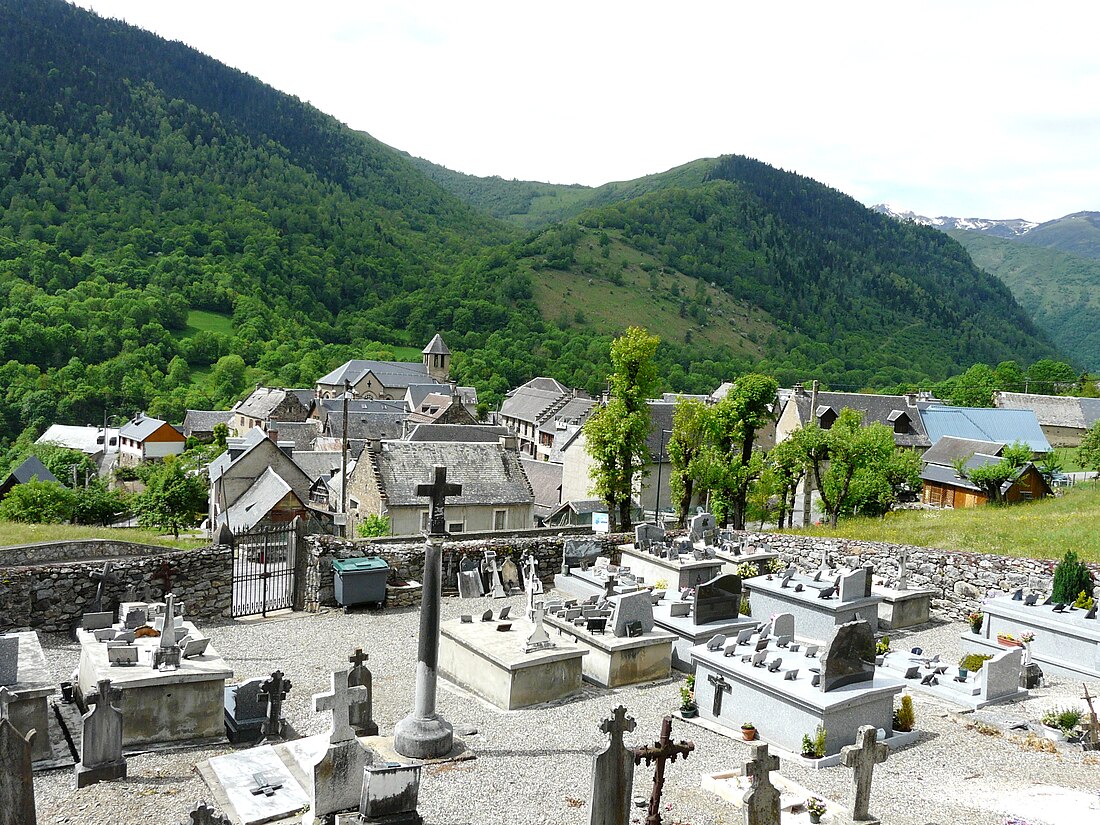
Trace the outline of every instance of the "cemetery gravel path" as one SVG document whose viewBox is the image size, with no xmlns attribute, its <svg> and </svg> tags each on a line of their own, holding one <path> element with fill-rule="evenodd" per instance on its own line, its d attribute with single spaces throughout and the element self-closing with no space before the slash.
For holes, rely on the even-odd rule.
<svg viewBox="0 0 1100 825">
<path fill-rule="evenodd" d="M 662 716 L 677 707 L 682 674 L 663 683 L 608 691 L 587 686 L 579 697 L 565 704 L 505 713 L 440 680 L 439 711 L 460 730 L 477 729 L 465 739 L 478 758 L 424 771 L 419 811 L 429 825 L 586 825 L 592 755 L 605 746 L 598 724 L 616 704 L 625 704 L 639 725 L 627 744 L 640 744 L 656 739 Z M 895 754 L 875 769 L 871 810 L 889 825 L 999 825 L 1007 814 L 1028 815 L 1032 822 L 1041 823 L 1042 806 L 1013 797 L 1041 785 L 1061 786 L 1100 797 L 1100 757 L 1078 751 L 1053 754 L 1029 750 L 1018 740 L 968 729 L 953 719 L 950 709 L 919 695 L 915 696 L 920 742 Z M 346 613 L 334 611 L 204 627 L 240 681 L 282 669 L 294 683 L 283 712 L 303 736 L 326 729 L 326 715 L 311 711 L 311 694 L 329 689 L 329 676 L 357 646 L 368 652 L 374 679 L 375 718 L 385 735 L 412 705 L 418 612 L 411 610 Z M 38 822 L 80 825 L 171 825 L 188 822 L 188 811 L 211 796 L 193 768 L 195 763 L 232 750 L 228 747 L 139 754 L 129 758 L 129 778 L 74 791 L 72 769 L 36 774 Z M 738 769 L 748 756 L 748 745 L 678 721 L 673 736 L 694 740 L 696 752 L 668 767 L 665 786 L 666 824 L 733 825 L 742 821 L 739 809 L 700 789 L 700 775 Z M 781 773 L 822 796 L 846 804 L 851 794 L 851 771 L 837 767 L 812 772 L 784 761 Z M 893 636 L 896 649 L 918 644 L 952 662 L 960 655 L 958 637 L 966 626 L 953 622 Z M 1038 690 L 1028 702 L 1008 707 L 1004 712 L 1036 719 L 1051 706 L 1079 703 L 1080 684 L 1063 682 Z M 79 658 L 78 644 L 59 636 L 42 636 L 48 663 L 57 679 L 68 679 Z M 521 614 L 525 599 L 518 597 L 505 600 L 443 600 L 443 619 L 509 605 Z M 640 765 L 635 774 L 635 796 L 648 797 L 653 772 Z M 1082 813 L 1081 823 L 1100 820 L 1100 808 Z M 644 809 L 637 807 L 634 822 L 644 822 Z"/>
</svg>

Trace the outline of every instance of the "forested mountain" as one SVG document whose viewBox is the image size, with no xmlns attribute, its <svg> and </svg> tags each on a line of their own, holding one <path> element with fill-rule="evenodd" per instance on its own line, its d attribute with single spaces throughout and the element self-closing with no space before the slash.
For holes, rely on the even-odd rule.
<svg viewBox="0 0 1100 825">
<path fill-rule="evenodd" d="M 657 356 L 668 390 L 704 391 L 754 365 L 774 371 L 783 382 L 815 376 L 845 387 L 940 379 L 980 361 L 1030 361 L 1056 353 L 998 282 L 973 268 L 961 247 L 934 230 L 898 225 L 814 181 L 735 156 L 697 161 L 659 175 L 593 189 L 473 179 L 429 168 L 302 103 L 188 48 L 54 0 L 0 0 L 0 255 L 0 442 L 34 434 L 45 422 L 87 423 L 140 409 L 177 420 L 186 407 L 227 406 L 256 381 L 301 387 L 346 358 L 409 354 L 439 331 L 456 353 L 455 376 L 495 404 L 509 387 L 540 373 L 595 392 L 605 385 L 609 337 L 632 323 L 644 323 L 665 340 Z"/>
<path fill-rule="evenodd" d="M 1093 372 L 1100 372 L 1100 261 L 1067 253 L 1058 249 L 1003 239 L 973 232 L 955 230 L 948 233 L 965 247 L 977 265 L 1002 280 L 1009 288 L 1016 299 L 1062 351 L 1080 366 Z"/>
<path fill-rule="evenodd" d="M 1100 259 L 1100 212 L 1084 211 L 1071 214 L 1058 219 L 1042 223 L 1020 238 L 1021 241 L 1032 245 L 1055 249 L 1085 258 Z"/>
</svg>

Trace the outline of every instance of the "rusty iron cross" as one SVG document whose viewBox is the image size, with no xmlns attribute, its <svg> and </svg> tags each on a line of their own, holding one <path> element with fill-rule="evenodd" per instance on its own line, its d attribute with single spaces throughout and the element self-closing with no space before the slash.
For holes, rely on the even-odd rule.
<svg viewBox="0 0 1100 825">
<path fill-rule="evenodd" d="M 433 472 L 433 480 L 429 483 L 416 485 L 416 496 L 431 498 L 430 519 L 430 535 L 440 536 L 446 534 L 446 526 L 444 509 L 446 496 L 452 497 L 461 495 L 463 485 L 446 481 L 447 468 L 442 465 L 434 465 Z"/>
<path fill-rule="evenodd" d="M 675 762 L 678 756 L 683 755 L 685 761 L 696 746 L 691 741 L 683 740 L 674 743 L 671 738 L 672 716 L 665 716 L 662 723 L 660 738 L 653 746 L 642 746 L 632 749 L 635 765 L 639 764 L 644 760 L 647 766 L 656 763 L 653 785 L 645 825 L 661 825 L 660 804 L 664 781 L 665 766 L 668 761 Z"/>
</svg>

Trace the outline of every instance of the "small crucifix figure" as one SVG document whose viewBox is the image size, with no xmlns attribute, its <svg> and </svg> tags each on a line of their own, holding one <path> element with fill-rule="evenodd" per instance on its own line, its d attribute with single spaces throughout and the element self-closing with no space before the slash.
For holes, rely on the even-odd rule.
<svg viewBox="0 0 1100 825">
<path fill-rule="evenodd" d="M 695 747 L 693 742 L 683 740 L 674 743 L 671 738 L 672 716 L 665 716 L 662 723 L 660 739 L 653 746 L 642 746 L 633 749 L 635 766 L 644 760 L 647 766 L 655 762 L 656 766 L 652 790 L 645 825 L 661 825 L 660 804 L 664 782 L 665 764 L 669 761 L 675 762 L 676 758 L 682 754 L 686 760 Z"/>
<path fill-rule="evenodd" d="M 114 583 L 118 581 L 117 575 L 112 572 L 112 563 L 108 561 L 104 565 L 102 572 L 91 571 L 88 576 L 94 580 L 98 580 L 96 594 L 92 606 L 91 612 L 102 612 L 102 602 L 105 583 Z"/>
<path fill-rule="evenodd" d="M 332 689 L 330 693 L 314 694 L 313 699 L 315 712 L 332 711 L 332 729 L 330 735 L 330 744 L 337 744 L 354 739 L 355 735 L 349 720 L 349 706 L 366 701 L 367 689 L 359 686 L 349 687 L 348 680 L 349 673 L 345 670 L 333 671 L 331 678 Z"/>
<path fill-rule="evenodd" d="M 223 815 L 217 813 L 215 809 L 209 806 L 204 802 L 200 802 L 199 806 L 189 813 L 190 825 L 230 825 L 230 820 Z"/>
<path fill-rule="evenodd" d="M 875 726 L 865 725 L 857 730 L 856 744 L 842 747 L 841 752 L 842 761 L 845 767 L 854 768 L 855 791 L 851 811 L 851 818 L 857 822 L 877 822 L 877 819 L 869 815 L 869 806 L 872 776 L 874 765 L 885 761 L 889 753 L 889 748 L 884 744 L 876 742 L 877 734 Z"/>
<path fill-rule="evenodd" d="M 280 737 L 284 735 L 285 723 L 282 717 L 282 705 L 292 686 L 291 681 L 285 678 L 281 670 L 276 670 L 261 685 L 259 690 L 260 700 L 268 705 L 266 717 L 263 723 L 262 732 L 264 739 L 269 739 L 273 737 Z"/>
<path fill-rule="evenodd" d="M 250 789 L 251 794 L 255 796 L 262 794 L 267 797 L 273 797 L 275 792 L 283 787 L 282 783 L 269 782 L 263 773 L 257 773 L 252 776 L 257 787 Z"/>
<path fill-rule="evenodd" d="M 780 768 L 780 757 L 768 754 L 769 746 L 765 743 L 752 743 L 751 748 L 752 759 L 743 765 L 743 775 L 751 779 L 751 787 L 743 796 L 746 824 L 751 825 L 771 825 L 780 822 L 781 810 L 781 794 L 770 780 L 770 772 Z"/>
<path fill-rule="evenodd" d="M 435 465 L 433 469 L 433 482 L 416 485 L 416 496 L 431 498 L 429 535 L 441 536 L 446 534 L 445 507 L 445 499 L 449 496 L 453 497 L 461 495 L 463 485 L 446 482 L 447 467 L 441 465 Z"/>
<path fill-rule="evenodd" d="M 725 680 L 723 676 L 714 674 L 710 674 L 707 678 L 714 690 L 712 709 L 713 716 L 717 719 L 720 717 L 723 697 L 723 692 L 730 692 L 733 686 Z"/>
</svg>

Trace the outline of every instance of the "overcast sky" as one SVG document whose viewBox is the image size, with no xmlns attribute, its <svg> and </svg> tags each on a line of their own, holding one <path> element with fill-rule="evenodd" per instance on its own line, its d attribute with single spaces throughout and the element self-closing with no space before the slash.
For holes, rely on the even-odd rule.
<svg viewBox="0 0 1100 825">
<path fill-rule="evenodd" d="M 655 173 L 700 157 L 738 152 L 814 178 L 870 204 L 883 202 L 929 215 L 1047 220 L 1077 211 L 1100 209 L 1100 4 L 1076 2 L 819 2 L 523 2 L 260 0 L 79 0 L 79 4 L 183 42 L 304 100 L 393 146 L 469 174 L 593 185 Z"/>
</svg>

